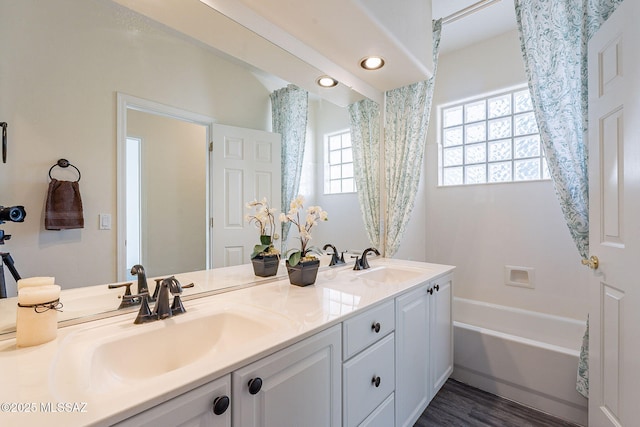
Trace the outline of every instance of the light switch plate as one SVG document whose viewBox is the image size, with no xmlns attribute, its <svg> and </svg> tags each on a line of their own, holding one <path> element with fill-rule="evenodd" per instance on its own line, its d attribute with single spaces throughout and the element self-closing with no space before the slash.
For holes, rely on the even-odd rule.
<svg viewBox="0 0 640 427">
<path fill-rule="evenodd" d="M 99 214 L 99 229 L 102 230 L 111 230 L 112 225 L 112 221 L 111 214 Z"/>
</svg>

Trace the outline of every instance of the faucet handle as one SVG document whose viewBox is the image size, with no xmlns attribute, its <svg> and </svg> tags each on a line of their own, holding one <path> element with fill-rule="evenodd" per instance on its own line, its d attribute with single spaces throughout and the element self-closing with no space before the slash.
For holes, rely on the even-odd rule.
<svg viewBox="0 0 640 427">
<path fill-rule="evenodd" d="M 115 289 L 123 287 L 126 287 L 124 295 L 122 296 L 122 300 L 118 308 L 119 309 L 138 305 L 141 301 L 131 294 L 131 288 L 132 282 L 126 282 L 128 283 L 112 284 L 108 284 L 108 289 Z"/>
<path fill-rule="evenodd" d="M 359 271 L 357 270 L 362 270 L 362 267 L 361 262 L 359 256 L 354 257 L 356 258 L 355 263 L 353 269 L 354 270 Z"/>
<path fill-rule="evenodd" d="M 183 289 L 188 288 L 192 288 L 195 286 L 193 282 L 187 285 L 181 286 L 177 280 L 178 279 L 174 279 L 177 285 L 177 289 L 172 290 L 172 294 L 174 297 L 172 304 L 171 309 L 173 315 L 181 314 L 186 312 L 180 296 Z"/>
</svg>

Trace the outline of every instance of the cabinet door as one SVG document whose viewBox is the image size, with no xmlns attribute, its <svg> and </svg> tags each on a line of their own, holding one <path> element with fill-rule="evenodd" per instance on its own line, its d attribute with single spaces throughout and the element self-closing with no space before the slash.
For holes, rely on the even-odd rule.
<svg viewBox="0 0 640 427">
<path fill-rule="evenodd" d="M 232 404 L 234 426 L 288 427 L 341 426 L 341 324 L 328 329 L 234 372 L 232 378 L 234 397 Z"/>
<path fill-rule="evenodd" d="M 396 389 L 395 393 L 396 409 L 396 426 L 412 426 L 426 407 L 429 401 L 431 388 L 429 374 L 429 342 L 430 300 L 429 287 L 425 284 L 417 289 L 396 299 Z"/>
<path fill-rule="evenodd" d="M 452 275 L 447 275 L 440 279 L 437 279 L 430 284 L 433 290 L 431 297 L 431 322 L 430 320 L 431 334 L 430 354 L 431 360 L 431 388 L 430 399 L 434 397 L 450 376 L 453 370 L 453 339 L 452 316 Z"/>
<path fill-rule="evenodd" d="M 120 427 L 130 426 L 136 427 L 231 427 L 231 408 L 224 409 L 223 401 L 219 400 L 231 397 L 231 379 L 229 375 L 197 388 L 114 425 Z M 216 412 L 223 412 L 218 415 L 214 411 L 214 407 L 217 402 Z"/>
</svg>

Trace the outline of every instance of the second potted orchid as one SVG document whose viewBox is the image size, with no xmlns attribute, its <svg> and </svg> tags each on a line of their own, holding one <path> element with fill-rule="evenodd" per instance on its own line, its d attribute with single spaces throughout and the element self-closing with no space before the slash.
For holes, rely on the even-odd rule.
<svg viewBox="0 0 640 427">
<path fill-rule="evenodd" d="M 252 223 L 259 229 L 260 237 L 260 244 L 255 245 L 251 258 L 255 275 L 262 277 L 274 276 L 277 272 L 280 256 L 280 251 L 274 247 L 273 241 L 278 239 L 279 237 L 275 230 L 275 209 L 270 208 L 266 198 L 264 198 L 260 201 L 255 200 L 246 204 L 246 208 L 254 212 L 246 216 L 247 222 Z"/>
<path fill-rule="evenodd" d="M 321 221 L 327 221 L 328 217 L 327 212 L 322 210 L 321 206 L 310 206 L 305 212 L 303 208 L 304 198 L 300 194 L 291 202 L 289 213 L 280 213 L 280 222 L 285 223 L 290 222 L 297 227 L 300 243 L 300 248 L 287 251 L 286 257 L 286 261 L 290 282 L 295 285 L 302 286 L 306 286 L 315 283 L 317 272 L 319 265 L 319 260 L 312 253 L 321 254 L 320 249 L 308 245 L 311 238 L 310 230 Z"/>
</svg>

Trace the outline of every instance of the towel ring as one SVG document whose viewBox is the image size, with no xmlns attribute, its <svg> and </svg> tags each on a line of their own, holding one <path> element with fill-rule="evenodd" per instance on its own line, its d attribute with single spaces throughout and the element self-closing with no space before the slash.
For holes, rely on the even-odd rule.
<svg viewBox="0 0 640 427">
<path fill-rule="evenodd" d="M 66 168 L 70 166 L 74 168 L 77 172 L 78 174 L 78 178 L 76 182 L 79 182 L 81 178 L 81 173 L 77 167 L 72 164 L 66 159 L 59 159 L 56 164 L 53 165 L 49 170 L 49 178 L 53 180 L 51 173 L 54 167 L 58 166 L 62 168 Z"/>
</svg>

